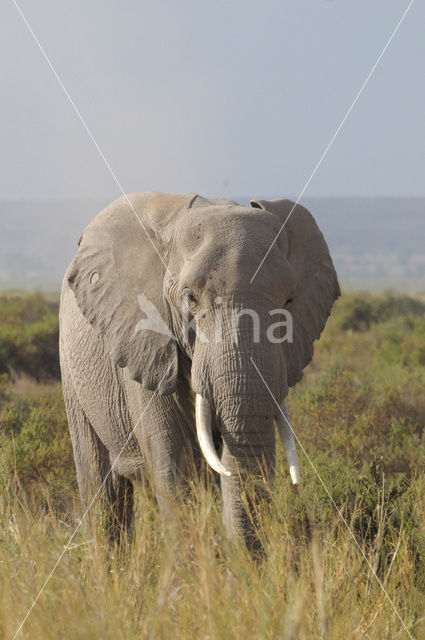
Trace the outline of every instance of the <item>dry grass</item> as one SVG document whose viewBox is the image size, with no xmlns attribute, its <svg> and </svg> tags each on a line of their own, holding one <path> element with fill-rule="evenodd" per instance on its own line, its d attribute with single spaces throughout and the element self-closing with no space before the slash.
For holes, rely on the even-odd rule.
<svg viewBox="0 0 425 640">
<path fill-rule="evenodd" d="M 138 496 L 135 536 L 132 544 L 120 552 L 111 550 L 99 535 L 93 537 L 79 532 L 48 583 L 22 629 L 20 637 L 49 639 L 136 638 L 306 638 L 366 638 L 387 639 L 407 638 L 407 632 L 357 549 L 349 533 L 335 513 L 324 528 L 316 528 L 311 520 L 309 533 L 288 518 L 294 512 L 294 495 L 288 483 L 279 478 L 280 486 L 271 508 L 264 509 L 260 534 L 268 555 L 261 566 L 255 565 L 245 552 L 228 544 L 221 526 L 218 504 L 212 490 L 197 486 L 189 503 L 177 505 L 179 525 L 172 533 L 163 531 L 155 506 L 143 494 Z M 34 513 L 30 506 L 6 493 L 1 502 L 1 597 L 0 601 L 1 637 L 12 638 L 61 553 L 75 526 L 75 521 L 63 522 L 52 512 Z M 386 567 L 379 575 L 398 612 L 415 637 L 422 638 L 425 634 L 425 595 L 413 586 L 415 569 L 408 546 L 408 531 L 391 531 L 391 547 L 387 550 Z M 373 546 L 359 538 L 360 545 L 373 566 L 382 549 L 382 535 L 378 533 Z M 376 505 L 382 519 L 377 530 L 386 529 L 385 505 Z M 350 523 L 354 529 L 355 513 Z"/>
</svg>

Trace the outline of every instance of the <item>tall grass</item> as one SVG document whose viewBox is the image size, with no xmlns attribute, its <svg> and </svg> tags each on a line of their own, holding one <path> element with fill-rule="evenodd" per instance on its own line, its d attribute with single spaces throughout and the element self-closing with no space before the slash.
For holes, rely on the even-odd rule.
<svg viewBox="0 0 425 640">
<path fill-rule="evenodd" d="M 58 384 L 42 385 L 26 380 L 14 385 L 4 377 L 0 389 L 1 496 L 0 501 L 0 637 L 12 638 L 60 555 L 64 555 L 27 619 L 18 638 L 118 638 L 167 638 L 398 639 L 409 637 L 404 625 L 416 639 L 425 638 L 425 398 L 425 319 L 416 306 L 403 311 L 374 315 L 370 323 L 357 322 L 358 309 L 350 297 L 338 304 L 304 380 L 291 392 L 288 400 L 293 426 L 313 465 L 299 451 L 302 483 L 297 492 L 291 487 L 282 450 L 278 448 L 277 471 L 269 505 L 263 505 L 258 515 L 260 537 L 266 552 L 263 563 L 255 565 L 245 551 L 228 543 L 221 523 L 219 494 L 214 484 L 193 482 L 189 495 L 174 504 L 175 522 L 172 529 L 164 529 L 151 494 L 138 488 L 133 539 L 122 548 L 111 548 L 95 524 L 89 531 L 82 525 L 70 544 L 66 546 L 79 521 L 80 512 L 65 417 Z M 321 477 L 339 510 L 339 515 L 317 475 Z M 386 594 L 375 578 L 374 571 L 385 588 Z"/>
<path fill-rule="evenodd" d="M 173 536 L 163 532 L 154 503 L 141 493 L 138 500 L 134 542 L 123 550 L 110 550 L 100 535 L 87 537 L 82 530 L 76 535 L 20 632 L 23 638 L 266 638 L 406 638 L 406 631 L 355 545 L 348 531 L 335 513 L 331 513 L 318 524 L 305 496 L 295 497 L 285 478 L 279 478 L 280 486 L 269 509 L 262 517 L 260 534 L 267 554 L 262 567 L 255 566 L 245 552 L 228 544 L 222 528 L 218 503 L 212 491 L 196 486 L 192 502 L 175 505 L 180 524 Z M 1 508 L 1 601 L 2 636 L 12 637 L 64 548 L 75 526 L 75 520 L 63 521 L 52 511 L 36 512 L 21 500 L 3 496 Z M 375 507 L 376 533 L 370 543 L 368 533 L 356 531 L 356 519 L 361 518 L 361 497 L 348 519 L 367 558 L 379 575 L 397 611 L 416 638 L 424 637 L 424 593 L 416 584 L 415 573 L 422 571 L 412 554 L 408 522 L 398 527 L 388 524 L 389 499 L 383 492 Z M 303 491 L 308 495 L 315 491 L 314 477 L 306 477 Z"/>
</svg>

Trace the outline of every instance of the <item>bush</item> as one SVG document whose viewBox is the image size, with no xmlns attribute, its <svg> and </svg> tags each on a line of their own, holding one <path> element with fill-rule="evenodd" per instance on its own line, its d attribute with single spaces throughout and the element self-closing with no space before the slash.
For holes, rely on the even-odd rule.
<svg viewBox="0 0 425 640">
<path fill-rule="evenodd" d="M 379 294 L 358 293 L 345 296 L 341 302 L 336 306 L 338 319 L 338 327 L 342 330 L 363 331 L 369 329 L 373 324 L 383 323 L 402 316 L 425 317 L 425 302 L 411 296 L 391 293 Z"/>
<path fill-rule="evenodd" d="M 0 298 L 0 373 L 6 373 L 15 378 L 22 373 L 39 380 L 60 379 L 58 346 L 59 331 L 58 326 L 58 303 L 48 301 L 40 293 L 21 296 L 3 294 Z"/>
<path fill-rule="evenodd" d="M 76 486 L 72 451 L 61 389 L 59 384 L 41 386 L 27 383 L 29 389 L 23 397 L 12 388 L 2 397 L 0 414 L 1 481 L 4 489 L 7 485 L 20 486 L 30 503 L 37 508 L 44 508 L 50 506 L 60 511 L 65 511 L 70 505 Z"/>
</svg>

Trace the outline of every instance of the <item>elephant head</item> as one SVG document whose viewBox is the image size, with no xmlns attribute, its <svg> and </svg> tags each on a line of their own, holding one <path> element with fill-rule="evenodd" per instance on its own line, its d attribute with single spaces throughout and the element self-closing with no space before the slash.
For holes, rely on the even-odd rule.
<svg viewBox="0 0 425 640">
<path fill-rule="evenodd" d="M 127 367 L 131 377 L 147 389 L 169 394 L 174 392 L 182 371 L 181 360 L 191 363 L 190 380 L 196 395 L 196 416 L 199 441 L 208 462 L 221 474 L 225 522 L 231 533 L 241 533 L 251 547 L 255 538 L 250 518 L 241 496 L 241 478 L 245 472 L 273 474 L 275 452 L 275 421 L 288 390 L 302 378 L 304 368 L 312 358 L 314 340 L 320 336 L 334 301 L 340 294 L 336 275 L 326 243 L 312 216 L 306 209 L 287 200 L 253 200 L 248 208 L 230 200 L 208 200 L 194 194 L 172 195 L 148 192 L 122 197 L 104 210 L 84 231 L 69 277 L 79 308 L 92 325 L 104 338 L 113 361 L 121 367 Z M 267 252 L 267 258 L 253 279 L 253 275 Z M 285 312 L 285 323 L 277 317 Z M 219 453 L 213 446 L 219 442 Z"/>
</svg>

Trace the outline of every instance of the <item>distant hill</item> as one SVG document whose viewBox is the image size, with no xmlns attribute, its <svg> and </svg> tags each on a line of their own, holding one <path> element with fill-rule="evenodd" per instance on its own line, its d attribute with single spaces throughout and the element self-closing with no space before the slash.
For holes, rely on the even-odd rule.
<svg viewBox="0 0 425 640">
<path fill-rule="evenodd" d="M 392 288 L 415 291 L 425 290 L 425 198 L 360 198 L 306 198 L 303 202 L 315 216 L 327 240 L 343 285 L 350 288 L 361 287 L 373 289 L 382 288 Z"/>
<path fill-rule="evenodd" d="M 408 290 L 425 290 L 425 198 L 327 198 L 305 198 L 301 202 L 310 209 L 323 231 L 328 243 L 343 286 L 347 288 L 363 287 L 371 289 L 390 288 Z M 109 203 L 110 198 L 89 200 L 33 201 L 0 201 L 0 289 L 19 288 L 53 290 L 59 289 L 65 269 L 74 255 L 81 232 L 91 219 Z M 247 202 L 248 198 L 234 198 L 240 202 Z"/>
</svg>

